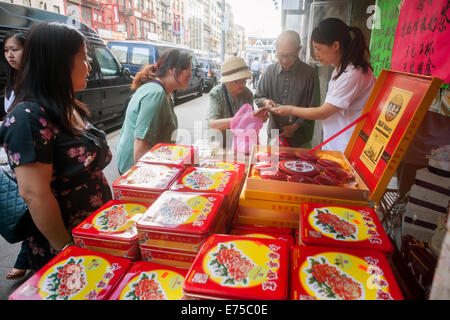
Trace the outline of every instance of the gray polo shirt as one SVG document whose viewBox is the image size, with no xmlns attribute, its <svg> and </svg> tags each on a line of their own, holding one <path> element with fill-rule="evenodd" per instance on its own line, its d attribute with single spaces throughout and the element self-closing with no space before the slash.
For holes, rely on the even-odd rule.
<svg viewBox="0 0 450 320">
<path fill-rule="evenodd" d="M 285 71 L 278 62 L 274 63 L 267 67 L 260 80 L 254 96 L 256 105 L 261 108 L 264 99 L 271 99 L 281 105 L 291 105 L 305 107 L 319 106 L 320 101 L 319 84 L 318 75 L 314 68 L 297 59 L 289 71 Z M 268 129 L 268 134 L 270 138 L 270 129 L 280 129 L 284 126 L 291 124 L 295 121 L 300 126 L 289 141 L 292 147 L 300 147 L 311 141 L 314 130 L 314 120 L 306 120 L 302 118 L 282 116 L 270 114 Z"/>
</svg>

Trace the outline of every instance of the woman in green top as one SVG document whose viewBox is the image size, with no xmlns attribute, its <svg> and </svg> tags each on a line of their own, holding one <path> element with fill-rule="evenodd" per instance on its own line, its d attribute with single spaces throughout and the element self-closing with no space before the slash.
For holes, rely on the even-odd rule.
<svg viewBox="0 0 450 320">
<path fill-rule="evenodd" d="M 169 96 L 174 90 L 187 87 L 191 76 L 191 56 L 186 52 L 175 49 L 167 51 L 160 57 L 155 65 L 148 65 L 142 68 L 133 81 L 131 89 L 136 90 L 129 102 L 124 121 L 116 147 L 117 155 L 116 161 L 120 175 L 124 173 L 131 167 L 147 152 L 157 143 L 170 143 L 172 134 L 178 127 L 178 122 L 173 107 L 169 101 Z"/>
</svg>

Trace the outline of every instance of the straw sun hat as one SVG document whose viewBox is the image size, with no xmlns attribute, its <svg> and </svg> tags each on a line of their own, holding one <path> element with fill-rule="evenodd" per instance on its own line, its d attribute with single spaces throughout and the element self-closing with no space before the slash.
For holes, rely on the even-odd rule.
<svg viewBox="0 0 450 320">
<path fill-rule="evenodd" d="M 248 67 L 243 59 L 238 57 L 232 56 L 224 61 L 221 72 L 222 77 L 221 80 L 222 83 L 229 82 L 242 79 L 251 77 L 252 73 L 248 69 Z"/>
</svg>

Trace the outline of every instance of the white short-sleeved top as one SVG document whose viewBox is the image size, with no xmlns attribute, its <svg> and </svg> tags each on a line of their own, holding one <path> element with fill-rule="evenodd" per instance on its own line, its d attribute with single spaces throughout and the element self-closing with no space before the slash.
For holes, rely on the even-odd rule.
<svg viewBox="0 0 450 320">
<path fill-rule="evenodd" d="M 362 111 L 374 85 L 376 80 L 370 68 L 365 74 L 361 68 L 356 68 L 352 65 L 348 65 L 345 70 L 338 79 L 333 80 L 337 73 L 337 68 L 333 72 L 328 87 L 328 92 L 324 101 L 340 109 L 326 119 L 322 121 L 324 141 L 357 119 L 361 115 Z M 355 126 L 352 127 L 322 147 L 323 150 L 339 151 L 344 152 L 351 137 Z"/>
</svg>

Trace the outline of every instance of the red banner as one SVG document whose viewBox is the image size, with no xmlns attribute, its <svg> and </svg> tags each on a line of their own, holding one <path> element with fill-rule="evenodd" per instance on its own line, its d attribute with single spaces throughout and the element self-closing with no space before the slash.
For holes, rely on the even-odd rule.
<svg viewBox="0 0 450 320">
<path fill-rule="evenodd" d="M 450 61 L 449 57 L 450 45 L 449 41 L 450 37 L 450 0 L 410 0 L 402 2 L 394 43 L 391 62 L 391 68 L 395 70 L 424 75 L 437 77 L 444 80 L 445 84 L 450 82 Z"/>
</svg>

